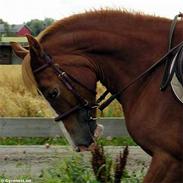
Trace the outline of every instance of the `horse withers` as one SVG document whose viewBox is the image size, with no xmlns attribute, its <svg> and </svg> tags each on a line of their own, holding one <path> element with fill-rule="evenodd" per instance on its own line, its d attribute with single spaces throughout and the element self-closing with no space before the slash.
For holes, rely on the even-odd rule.
<svg viewBox="0 0 183 183">
<path fill-rule="evenodd" d="M 160 58 L 167 52 L 168 46 L 168 39 L 171 20 L 164 18 L 120 11 L 106 10 L 108 11 L 97 11 L 73 16 L 56 22 L 41 33 L 35 38 L 27 34 L 29 45 L 29 50 L 24 49 L 16 43 L 11 44 L 17 55 L 24 59 L 22 64 L 23 78 L 27 86 L 31 89 L 40 90 L 46 99 L 58 114 L 57 120 L 62 120 L 76 146 L 86 150 L 93 145 L 97 125 L 95 120 L 96 110 L 96 84 L 99 80 L 107 89 L 112 94 L 120 93 L 125 86 L 129 86 L 122 94 L 116 95 L 117 99 L 123 107 L 127 128 L 131 136 L 139 146 L 152 156 L 152 161 L 147 174 L 144 179 L 144 183 L 179 183 L 183 182 L 183 112 L 182 104 L 175 97 L 170 86 L 164 92 L 160 91 L 160 85 L 163 74 L 164 66 L 163 62 L 145 75 L 134 82 L 132 81 L 154 64 Z M 183 21 L 178 21 L 175 30 L 173 40 L 173 46 L 178 45 L 183 39 Z"/>
</svg>

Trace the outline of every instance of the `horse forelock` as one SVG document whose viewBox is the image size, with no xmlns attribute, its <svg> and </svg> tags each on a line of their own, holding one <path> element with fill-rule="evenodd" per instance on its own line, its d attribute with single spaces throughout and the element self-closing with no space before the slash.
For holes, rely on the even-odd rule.
<svg viewBox="0 0 183 183">
<path fill-rule="evenodd" d="M 37 91 L 37 83 L 33 74 L 30 62 L 31 62 L 31 59 L 29 54 L 27 54 L 24 59 L 22 63 L 22 75 L 23 81 L 28 90 L 29 90 L 34 93 L 35 92 Z"/>
</svg>

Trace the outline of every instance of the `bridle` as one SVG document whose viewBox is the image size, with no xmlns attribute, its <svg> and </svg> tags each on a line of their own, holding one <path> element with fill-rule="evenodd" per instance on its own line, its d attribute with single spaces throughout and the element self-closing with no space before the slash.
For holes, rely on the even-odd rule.
<svg viewBox="0 0 183 183">
<path fill-rule="evenodd" d="M 144 77 L 148 74 L 154 71 L 157 67 L 166 62 L 169 57 L 173 55 L 176 55 L 179 50 L 183 48 L 183 41 L 176 46 L 172 48 L 169 47 L 169 51 L 151 66 L 148 68 L 142 73 L 136 77 L 134 79 L 118 92 L 114 94 L 110 97 L 104 102 L 100 105 L 98 104 L 105 99 L 105 98 L 110 92 L 107 90 L 102 94 L 96 102 L 95 104 L 89 104 L 88 100 L 82 97 L 72 84 L 72 82 L 74 82 L 78 84 L 90 92 L 91 94 L 96 95 L 96 91 L 94 91 L 83 84 L 72 76 L 67 73 L 61 69 L 61 67 L 57 64 L 55 64 L 51 57 L 45 51 L 43 54 L 43 58 L 45 62 L 43 65 L 33 71 L 34 74 L 40 72 L 49 67 L 51 67 L 57 76 L 58 78 L 73 95 L 77 100 L 78 104 L 67 111 L 63 113 L 58 115 L 59 116 L 55 118 L 55 121 L 59 121 L 64 119 L 70 115 L 83 109 L 86 109 L 88 112 L 88 120 L 95 120 L 91 115 L 90 111 L 96 108 L 100 109 L 101 111 L 105 109 L 113 100 L 117 98 L 122 94 L 131 86 Z M 169 42 L 171 42 L 173 35 L 173 34 L 177 20 L 178 17 L 183 17 L 182 13 L 178 14 L 173 21 L 173 25 L 171 28 L 170 33 Z"/>
<path fill-rule="evenodd" d="M 76 99 L 78 102 L 79 103 L 67 111 L 63 113 L 58 115 L 55 119 L 55 121 L 60 121 L 66 118 L 72 114 L 76 112 L 83 110 L 81 109 L 86 109 L 88 112 L 88 121 L 96 119 L 91 116 L 91 111 L 96 108 L 97 108 L 97 105 L 95 104 L 89 104 L 88 100 L 81 96 L 72 83 L 73 82 L 77 83 L 78 84 L 82 87 L 89 91 L 91 94 L 96 95 L 96 91 L 93 90 L 89 88 L 64 71 L 63 71 L 59 65 L 54 63 L 51 57 L 45 51 L 42 56 L 42 57 L 45 62 L 42 66 L 34 70 L 33 73 L 36 74 L 43 71 L 45 69 L 49 67 L 51 67 L 57 76 L 57 77 L 65 86 L 72 94 Z"/>
</svg>

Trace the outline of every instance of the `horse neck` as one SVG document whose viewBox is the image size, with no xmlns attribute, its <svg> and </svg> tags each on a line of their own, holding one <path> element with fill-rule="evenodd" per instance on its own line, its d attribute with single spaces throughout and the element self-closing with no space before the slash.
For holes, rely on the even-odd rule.
<svg viewBox="0 0 183 183">
<path fill-rule="evenodd" d="M 96 71 L 98 78 L 102 83 L 111 93 L 115 93 L 120 91 L 126 86 L 135 78 L 143 72 L 149 67 L 164 54 L 166 53 L 168 45 L 168 37 L 170 25 L 170 21 L 162 19 L 154 18 L 155 20 L 149 23 L 145 23 L 149 19 L 146 20 L 141 17 L 134 18 L 134 16 L 127 16 L 128 22 L 123 16 L 123 20 L 118 17 L 118 21 L 114 22 L 107 21 L 109 26 L 104 26 L 105 28 L 100 28 L 95 27 L 86 31 L 76 32 L 75 35 L 75 42 L 80 53 L 87 57 L 88 57 Z M 126 96 L 124 101 L 122 96 L 119 101 L 124 104 L 125 102 L 128 103 L 128 98 L 132 101 L 132 92 L 135 100 L 134 90 L 137 94 L 142 88 L 142 82 L 138 83 L 131 87 L 131 91 Z M 128 21 L 132 21 L 134 23 L 129 24 Z"/>
<path fill-rule="evenodd" d="M 83 53 L 88 57 L 89 57 L 96 71 L 98 78 L 102 83 L 112 94 L 116 93 L 120 91 L 124 88 L 132 81 L 152 65 L 167 52 L 168 44 L 168 39 L 170 28 L 171 21 L 158 19 L 153 22 L 147 26 L 144 21 L 144 32 L 143 29 L 143 21 L 140 28 L 124 26 L 118 27 L 121 31 L 120 33 L 115 30 L 111 32 L 111 29 L 103 31 L 89 31 L 78 35 L 78 44 L 80 44 L 80 48 L 83 48 Z M 138 81 L 126 90 L 127 91 L 118 98 L 119 102 L 123 105 L 127 112 L 134 104 L 137 98 L 143 91 L 146 86 L 153 77 L 160 80 L 156 83 L 160 83 L 162 77 L 163 71 L 163 65 L 155 70 L 155 72 L 144 78 Z M 183 28 L 182 24 L 183 22 L 179 22 L 175 35 L 174 46 L 183 40 Z M 159 90 L 159 84 L 155 87 Z"/>
</svg>

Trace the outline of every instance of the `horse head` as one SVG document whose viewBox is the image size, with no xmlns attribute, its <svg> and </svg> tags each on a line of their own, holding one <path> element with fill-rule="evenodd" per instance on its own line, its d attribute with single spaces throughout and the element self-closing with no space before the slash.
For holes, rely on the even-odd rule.
<svg viewBox="0 0 183 183">
<path fill-rule="evenodd" d="M 96 124 L 96 91 L 96 76 L 94 72 L 85 65 L 86 61 L 85 58 L 79 55 L 64 55 L 58 58 L 49 56 L 47 52 L 44 49 L 40 42 L 33 37 L 27 34 L 27 38 L 29 43 L 29 50 L 24 49 L 22 46 L 17 43 L 12 43 L 12 47 L 16 55 L 23 59 L 22 69 L 23 77 L 25 83 L 27 87 L 32 88 L 34 87 L 41 92 L 44 97 L 49 103 L 59 116 L 55 119 L 58 121 L 62 120 L 66 129 L 69 133 L 73 142 L 79 151 L 88 150 L 93 146 L 96 137 L 99 133 L 97 132 L 101 131 L 101 126 Z"/>
</svg>

